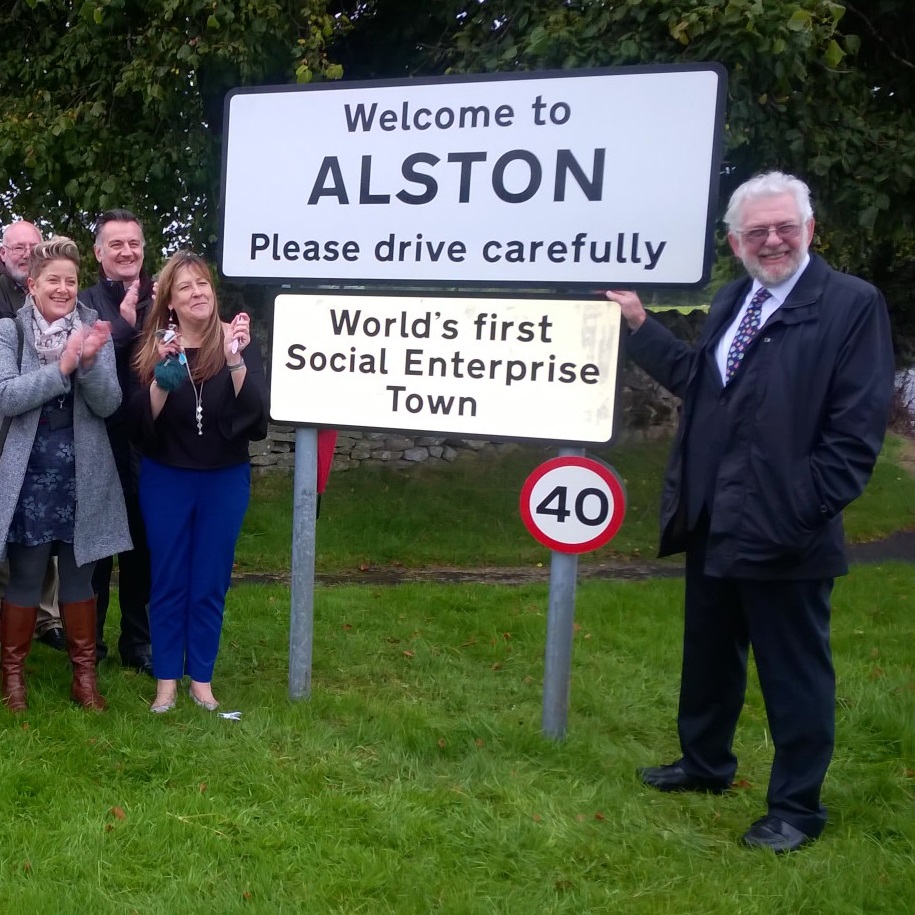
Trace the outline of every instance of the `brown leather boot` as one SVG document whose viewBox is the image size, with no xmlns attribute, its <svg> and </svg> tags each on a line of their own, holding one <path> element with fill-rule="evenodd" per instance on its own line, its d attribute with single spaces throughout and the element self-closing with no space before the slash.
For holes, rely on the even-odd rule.
<svg viewBox="0 0 915 915">
<path fill-rule="evenodd" d="M 71 697 L 73 701 L 87 708 L 102 710 L 107 708 L 106 700 L 97 692 L 95 659 L 96 655 L 96 597 L 87 600 L 60 604 L 61 618 L 63 622 L 69 655 L 73 670 Z"/>
<path fill-rule="evenodd" d="M 29 652 L 36 625 L 38 607 L 23 607 L 3 600 L 0 616 L 0 669 L 2 669 L 2 699 L 11 711 L 18 712 L 27 710 L 27 695 L 24 677 L 24 665 Z"/>
</svg>

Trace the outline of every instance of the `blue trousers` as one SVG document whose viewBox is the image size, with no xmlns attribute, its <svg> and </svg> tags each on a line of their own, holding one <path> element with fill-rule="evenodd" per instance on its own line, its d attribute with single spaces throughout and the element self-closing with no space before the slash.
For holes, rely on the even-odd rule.
<svg viewBox="0 0 915 915">
<path fill-rule="evenodd" d="M 193 470 L 171 467 L 144 458 L 140 476 L 140 501 L 146 528 L 151 560 L 151 592 L 149 614 L 153 668 L 157 679 L 180 679 L 186 674 L 198 682 L 211 682 L 220 640 L 226 595 L 229 589 L 235 548 L 250 495 L 250 468 L 247 463 L 214 470 Z"/>
</svg>

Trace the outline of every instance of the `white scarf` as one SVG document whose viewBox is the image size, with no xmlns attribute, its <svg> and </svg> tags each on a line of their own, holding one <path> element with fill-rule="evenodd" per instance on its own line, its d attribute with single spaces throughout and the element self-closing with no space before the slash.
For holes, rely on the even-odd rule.
<svg viewBox="0 0 915 915">
<path fill-rule="evenodd" d="M 82 326 L 78 311 L 76 307 L 68 314 L 49 323 L 40 312 L 31 295 L 27 299 L 27 304 L 32 304 L 32 327 L 35 346 L 41 365 L 55 364 L 59 359 L 65 347 L 70 334 Z"/>
</svg>

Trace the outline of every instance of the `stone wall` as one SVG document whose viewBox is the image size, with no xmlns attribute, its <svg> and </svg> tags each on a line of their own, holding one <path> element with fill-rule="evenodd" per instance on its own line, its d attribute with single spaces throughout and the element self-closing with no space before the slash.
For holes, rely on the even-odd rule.
<svg viewBox="0 0 915 915">
<path fill-rule="evenodd" d="M 349 470 L 364 464 L 409 467 L 421 463 L 451 463 L 463 454 L 474 454 L 486 451 L 490 452 L 516 448 L 516 444 L 464 439 L 444 436 L 411 436 L 397 433 L 347 430 L 339 432 L 332 469 L 337 472 Z M 252 466 L 264 470 L 292 470 L 295 459 L 295 428 L 270 423 L 267 440 L 251 443 Z"/>
</svg>

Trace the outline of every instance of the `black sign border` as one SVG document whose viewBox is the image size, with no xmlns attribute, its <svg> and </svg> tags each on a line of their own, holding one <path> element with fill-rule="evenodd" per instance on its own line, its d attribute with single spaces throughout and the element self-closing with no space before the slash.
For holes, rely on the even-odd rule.
<svg viewBox="0 0 915 915">
<path fill-rule="evenodd" d="M 718 77 L 712 157 L 709 173 L 706 230 L 702 273 L 700 279 L 691 283 L 679 283 L 646 281 L 631 285 L 687 289 L 702 289 L 709 281 L 714 258 L 719 186 L 724 140 L 724 118 L 727 90 L 727 70 L 718 62 L 588 68 L 576 70 L 551 70 L 377 80 L 345 81 L 235 88 L 227 94 L 224 103 L 218 230 L 218 263 L 220 276 L 228 282 L 253 285 L 288 286 L 291 291 L 330 291 L 328 287 L 351 292 L 369 293 L 373 290 L 420 292 L 425 294 L 485 296 L 487 292 L 502 296 L 507 291 L 523 292 L 529 297 L 560 298 L 576 298 L 595 292 L 594 283 L 533 284 L 529 281 L 407 280 L 353 279 L 336 277 L 308 278 L 280 275 L 272 277 L 227 275 L 223 270 L 225 231 L 225 206 L 230 108 L 234 96 L 294 92 L 327 91 L 457 83 L 533 80 L 680 72 L 715 72 Z M 608 286 L 619 282 L 608 279 Z"/>
<path fill-rule="evenodd" d="M 579 447 L 583 448 L 614 445 L 622 428 L 621 389 L 621 375 L 626 362 L 626 343 L 628 335 L 625 329 L 625 322 L 621 319 L 617 345 L 617 371 L 613 384 L 614 408 L 609 438 L 599 440 L 574 440 L 558 439 L 541 436 L 509 436 L 493 433 L 416 429 L 385 426 L 361 426 L 320 423 L 297 422 L 275 418 L 271 412 L 270 421 L 275 424 L 293 428 L 323 428 L 347 431 L 387 433 L 412 437 L 442 437 L 476 441 L 499 442 L 514 442 L 524 444 L 546 444 L 564 447 Z M 330 297 L 355 294 L 382 298 L 393 294 L 390 289 L 293 289 L 284 287 L 276 291 L 272 298 L 267 346 L 267 360 L 268 384 L 272 387 L 272 377 L 276 296 L 283 294 L 317 294 Z M 557 296 L 545 294 L 528 294 L 517 292 L 502 292 L 497 297 L 501 299 L 513 299 L 557 301 Z M 460 292 L 429 292 L 428 295 L 440 298 L 484 298 Z M 597 298 L 592 296 L 563 296 L 564 299 L 585 300 Z M 409 295 L 409 289 L 397 295 Z M 607 301 L 601 295 L 599 301 Z"/>
</svg>

